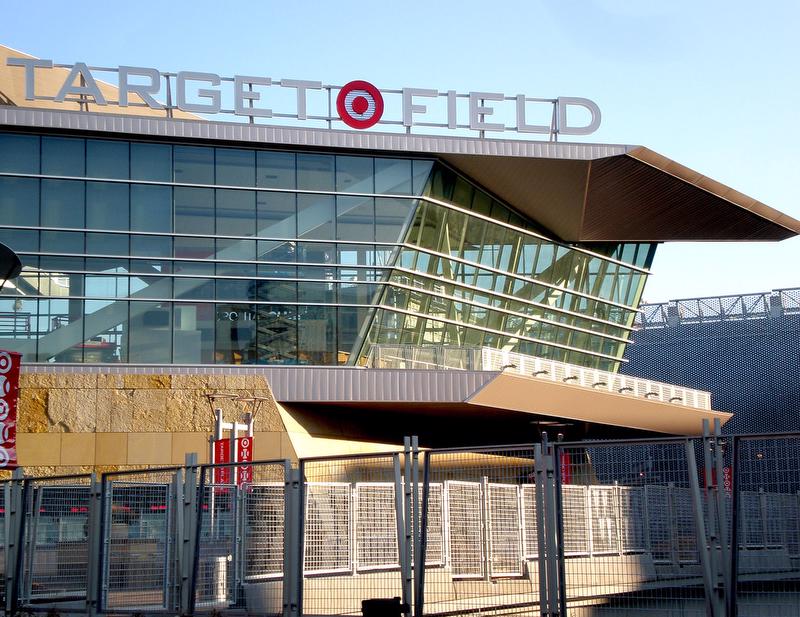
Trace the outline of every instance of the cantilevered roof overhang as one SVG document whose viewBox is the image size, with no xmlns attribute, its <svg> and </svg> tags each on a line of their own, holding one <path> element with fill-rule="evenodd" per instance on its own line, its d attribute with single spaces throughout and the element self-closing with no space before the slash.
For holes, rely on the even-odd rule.
<svg viewBox="0 0 800 617">
<path fill-rule="evenodd" d="M 33 57 L 0 45 L 0 126 L 45 128 L 223 142 L 243 142 L 282 147 L 433 156 L 450 165 L 550 231 L 559 240 L 571 242 L 759 241 L 784 239 L 800 234 L 800 222 L 732 189 L 641 146 L 529 141 L 514 139 L 496 139 L 288 127 L 210 121 L 176 110 L 167 118 L 166 112 L 143 107 L 99 106 L 89 102 L 81 112 L 79 103 L 24 99 L 24 71 L 5 65 L 8 57 Z M 40 94 L 53 96 L 68 72 L 64 68 L 43 72 Z M 98 87 L 110 102 L 119 99 L 116 87 L 102 82 Z"/>
<path fill-rule="evenodd" d="M 487 421 L 492 421 L 492 410 L 501 414 L 512 412 L 528 414 L 534 419 L 560 418 L 576 422 L 637 430 L 642 432 L 676 435 L 702 435 L 703 420 L 708 420 L 711 426 L 716 418 L 723 424 L 733 416 L 729 413 L 687 407 L 571 385 L 493 371 L 427 370 L 302 367 L 265 367 L 262 372 L 271 385 L 276 401 L 284 405 L 319 406 L 322 412 L 331 407 L 371 410 L 376 413 L 440 415 L 444 414 L 455 420 L 479 414 Z"/>
</svg>

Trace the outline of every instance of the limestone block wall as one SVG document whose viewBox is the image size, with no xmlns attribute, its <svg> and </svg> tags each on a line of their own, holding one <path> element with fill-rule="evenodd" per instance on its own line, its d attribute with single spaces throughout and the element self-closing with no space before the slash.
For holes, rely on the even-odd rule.
<svg viewBox="0 0 800 617">
<path fill-rule="evenodd" d="M 282 422 L 278 406 L 265 379 L 255 374 L 177 374 L 167 369 L 154 368 L 149 371 L 113 367 L 106 372 L 96 367 L 88 369 L 40 366 L 23 366 L 20 382 L 17 441 L 18 459 L 28 475 L 48 475 L 136 468 L 144 466 L 181 464 L 187 452 L 198 452 L 200 462 L 207 462 L 209 457 L 209 436 L 213 428 L 213 415 L 206 394 L 220 392 L 265 397 L 255 417 L 255 459 L 294 458 L 295 454 Z M 242 409 L 242 403 L 218 399 L 216 404 L 223 408 L 226 420 L 232 420 Z"/>
</svg>

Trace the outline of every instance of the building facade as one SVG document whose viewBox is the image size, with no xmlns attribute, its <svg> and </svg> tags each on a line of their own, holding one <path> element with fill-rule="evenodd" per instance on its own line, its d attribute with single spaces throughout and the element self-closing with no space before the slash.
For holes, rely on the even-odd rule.
<svg viewBox="0 0 800 617">
<path fill-rule="evenodd" d="M 800 382 L 797 369 L 800 356 L 800 289 L 782 289 L 770 292 L 678 300 L 666 303 L 644 305 L 636 321 L 637 330 L 633 335 L 621 373 L 679 384 L 711 392 L 718 408 L 732 412 L 735 416 L 723 427 L 726 433 L 752 433 L 800 431 Z"/>
<path fill-rule="evenodd" d="M 557 142 L 557 129 L 548 141 L 385 132 L 329 115 L 327 128 L 208 120 L 180 110 L 114 106 L 121 97 L 114 87 L 94 82 L 86 65 L 40 69 L 38 82 L 19 66 L 31 57 L 0 47 L 0 236 L 22 259 L 24 272 L 0 293 L 0 347 L 23 353 L 18 449 L 21 464 L 48 469 L 179 463 L 187 450 L 206 455 L 213 419 L 206 395 L 230 394 L 267 400 L 255 423 L 256 457 L 265 458 L 384 448 L 416 433 L 427 446 L 536 439 L 547 426 L 570 437 L 699 433 L 703 420 L 727 422 L 731 414 L 713 409 L 707 393 L 619 374 L 657 243 L 675 240 L 780 240 L 800 233 L 799 222 L 641 146 Z M 369 98 L 381 95 L 371 85 L 357 82 Z M 229 400 L 225 414 L 242 413 Z"/>
</svg>

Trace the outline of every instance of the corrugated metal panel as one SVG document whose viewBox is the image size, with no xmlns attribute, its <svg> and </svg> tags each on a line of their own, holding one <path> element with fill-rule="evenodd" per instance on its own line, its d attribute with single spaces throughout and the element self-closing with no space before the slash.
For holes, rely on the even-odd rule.
<svg viewBox="0 0 800 617">
<path fill-rule="evenodd" d="M 122 116 L 87 112 L 46 110 L 7 107 L 0 109 L 0 124 L 11 126 L 67 129 L 166 137 L 202 139 L 270 144 L 439 154 L 446 153 L 499 156 L 588 160 L 622 154 L 632 150 L 635 146 L 595 144 L 575 144 L 461 137 L 347 131 L 186 120 L 162 118 Z"/>
<path fill-rule="evenodd" d="M 422 402 L 426 403 L 463 402 L 478 390 L 497 376 L 496 372 L 405 370 L 382 369 L 378 370 L 314 367 L 310 368 L 268 368 L 262 369 L 273 390 L 276 400 L 283 402 Z"/>
</svg>

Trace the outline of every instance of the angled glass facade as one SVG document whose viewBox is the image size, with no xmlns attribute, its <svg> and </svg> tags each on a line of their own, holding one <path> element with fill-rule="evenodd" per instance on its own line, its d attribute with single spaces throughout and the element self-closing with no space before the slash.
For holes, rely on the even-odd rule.
<svg viewBox="0 0 800 617">
<path fill-rule="evenodd" d="M 106 362 L 204 364 L 356 364 L 374 343 L 443 343 L 500 348 L 608 369 L 621 357 L 654 250 L 654 245 L 604 245 L 591 250 L 553 242 L 539 227 L 439 162 L 423 158 L 403 158 L 7 133 L 0 135 L 0 239 L 20 254 L 26 269 L 0 296 L 0 347 L 22 351 L 27 362 Z"/>
</svg>

